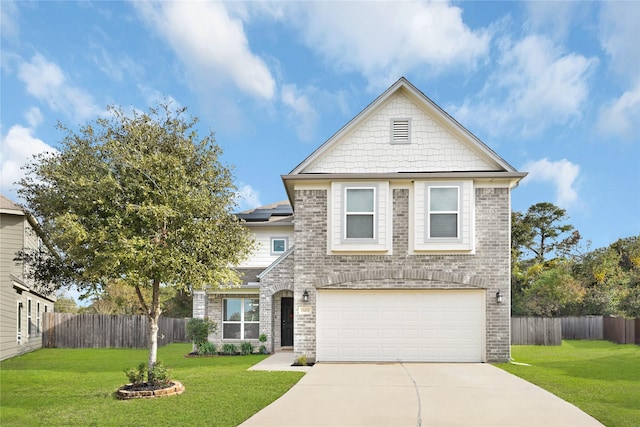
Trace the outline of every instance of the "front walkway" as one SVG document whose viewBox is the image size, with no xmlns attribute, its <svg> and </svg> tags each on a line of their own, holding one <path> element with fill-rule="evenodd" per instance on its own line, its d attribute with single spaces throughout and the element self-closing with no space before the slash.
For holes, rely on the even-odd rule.
<svg viewBox="0 0 640 427">
<path fill-rule="evenodd" d="M 268 426 L 408 426 L 541 427 L 603 427 L 600 423 L 571 404 L 536 386 L 489 364 L 428 364 L 424 363 L 340 364 L 318 363 L 302 379 L 280 398 L 241 425 L 245 427 Z M 275 354 L 279 358 L 286 359 L 282 354 Z"/>
<path fill-rule="evenodd" d="M 278 351 L 247 370 L 278 371 L 292 371 L 307 372 L 312 368 L 308 366 L 291 366 L 295 358 L 292 351 Z"/>
</svg>

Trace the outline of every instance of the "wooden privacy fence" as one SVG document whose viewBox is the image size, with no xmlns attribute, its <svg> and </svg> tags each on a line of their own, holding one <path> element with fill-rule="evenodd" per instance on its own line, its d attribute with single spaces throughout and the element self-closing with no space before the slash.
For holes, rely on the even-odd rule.
<svg viewBox="0 0 640 427">
<path fill-rule="evenodd" d="M 635 344 L 640 345 L 640 319 L 629 319 L 598 316 L 585 316 L 581 317 L 546 318 L 530 317 L 511 317 L 511 345 L 560 345 L 562 339 L 579 339 L 606 340 L 621 344 Z"/>
<path fill-rule="evenodd" d="M 525 317 L 511 317 L 511 344 L 516 345 L 561 345 L 562 334 L 560 318 L 547 318 Z"/>
<path fill-rule="evenodd" d="M 149 323 L 146 316 L 136 315 L 115 315 L 52 313 L 44 313 L 43 322 L 43 347 L 68 348 L 147 348 L 149 344 L 148 336 L 149 330 Z M 160 317 L 159 321 L 158 346 L 162 346 L 174 342 L 187 342 L 185 328 L 187 319 L 176 319 Z"/>
<path fill-rule="evenodd" d="M 630 319 L 605 317 L 603 323 L 603 331 L 604 339 L 620 344 L 636 344 L 640 345 L 640 319 Z"/>
<path fill-rule="evenodd" d="M 561 317 L 562 339 L 575 339 L 598 340 L 604 339 L 603 330 L 603 316 L 585 316 L 581 317 Z"/>
</svg>

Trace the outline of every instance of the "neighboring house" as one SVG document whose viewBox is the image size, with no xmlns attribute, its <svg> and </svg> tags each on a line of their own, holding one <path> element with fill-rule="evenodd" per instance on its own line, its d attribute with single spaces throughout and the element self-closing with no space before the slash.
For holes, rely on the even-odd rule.
<svg viewBox="0 0 640 427">
<path fill-rule="evenodd" d="M 286 203 L 277 204 L 239 214 L 262 244 L 248 263 L 239 267 L 246 275 L 242 287 L 224 291 L 197 291 L 194 295 L 194 317 L 209 317 L 222 327 L 209 338 L 216 343 L 250 341 L 256 344 L 259 333 L 267 334 L 267 348 L 273 352 L 288 346 L 297 354 L 318 361 L 383 361 L 484 362 L 508 361 L 510 354 L 510 192 L 526 174 L 516 170 L 405 79 L 401 78 L 287 175 L 282 177 L 294 214 L 292 219 Z"/>
<path fill-rule="evenodd" d="M 18 251 L 27 248 L 37 249 L 43 242 L 37 232 L 39 228 L 34 218 L 25 212 L 22 208 L 0 194 L 0 360 L 38 349 L 42 347 L 42 330 L 43 314 L 47 312 L 53 312 L 55 297 L 39 293 L 35 290 L 33 285 L 26 277 L 26 266 L 14 260 Z"/>
</svg>

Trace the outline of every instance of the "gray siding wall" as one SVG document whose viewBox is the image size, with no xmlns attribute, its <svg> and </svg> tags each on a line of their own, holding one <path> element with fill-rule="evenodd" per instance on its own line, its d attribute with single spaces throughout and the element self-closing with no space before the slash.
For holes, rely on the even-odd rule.
<svg viewBox="0 0 640 427">
<path fill-rule="evenodd" d="M 24 247 L 37 247 L 38 239 L 25 217 L 21 215 L 0 214 L 0 360 L 28 352 L 42 347 L 42 328 L 43 314 L 46 306 L 48 312 L 53 312 L 53 302 L 27 291 L 18 292 L 13 286 L 12 275 L 19 279 L 24 281 L 23 266 L 13 260 L 17 252 Z M 19 301 L 23 303 L 21 325 L 21 339 L 18 343 L 18 307 Z M 31 301 L 31 334 L 29 334 L 29 322 L 28 311 L 29 301 Z M 38 303 L 40 308 L 39 324 L 38 322 Z"/>
<path fill-rule="evenodd" d="M 409 222 L 409 189 L 393 189 L 393 255 L 327 255 L 327 190 L 295 190 L 296 219 L 295 224 L 296 261 L 294 268 L 294 304 L 301 304 L 304 289 L 309 290 L 311 313 L 301 314 L 296 309 L 294 347 L 296 355 L 316 356 L 316 289 L 328 288 L 369 289 L 486 289 L 486 359 L 490 362 L 509 360 L 510 354 L 510 242 L 510 194 L 508 188 L 475 188 L 475 230 L 476 254 L 463 254 L 417 255 L 408 253 Z M 504 295 L 505 303 L 497 304 L 494 296 L 499 289 Z"/>
</svg>

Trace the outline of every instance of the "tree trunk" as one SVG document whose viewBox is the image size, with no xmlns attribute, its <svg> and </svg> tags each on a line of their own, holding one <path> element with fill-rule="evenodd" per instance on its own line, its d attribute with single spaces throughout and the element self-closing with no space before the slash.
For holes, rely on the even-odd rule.
<svg viewBox="0 0 640 427">
<path fill-rule="evenodd" d="M 149 321 L 149 340 L 148 371 L 148 378 L 149 382 L 153 381 L 153 369 L 157 360 L 157 352 L 158 344 L 157 340 L 159 327 L 158 322 L 161 312 L 159 301 L 160 285 L 160 279 L 153 279 L 152 290 L 152 297 L 151 306 L 147 305 L 138 285 L 135 286 L 136 293 Z"/>
<path fill-rule="evenodd" d="M 159 313 L 157 314 L 148 316 L 149 322 L 149 345 L 148 368 L 148 378 L 150 382 L 153 381 L 153 368 L 156 363 L 157 359 L 157 354 L 158 342 L 157 340 L 159 327 L 158 324 Z"/>
</svg>

